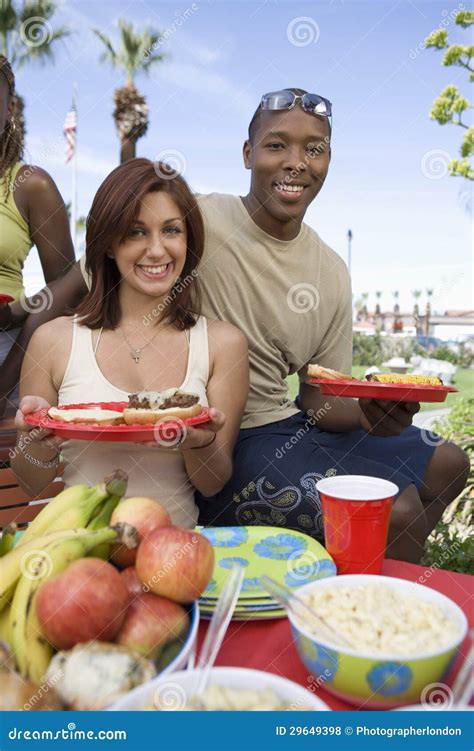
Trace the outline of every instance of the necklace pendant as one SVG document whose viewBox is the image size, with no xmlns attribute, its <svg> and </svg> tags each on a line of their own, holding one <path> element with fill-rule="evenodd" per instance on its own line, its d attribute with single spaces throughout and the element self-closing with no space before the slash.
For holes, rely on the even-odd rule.
<svg viewBox="0 0 474 751">
<path fill-rule="evenodd" d="M 131 352 L 131 356 L 134 360 L 136 364 L 138 364 L 140 357 L 140 351 L 138 350 L 132 350 Z"/>
</svg>

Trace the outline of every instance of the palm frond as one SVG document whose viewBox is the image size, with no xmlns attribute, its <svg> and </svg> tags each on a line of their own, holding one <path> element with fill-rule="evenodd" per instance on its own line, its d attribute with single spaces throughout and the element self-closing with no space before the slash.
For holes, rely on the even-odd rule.
<svg viewBox="0 0 474 751">
<path fill-rule="evenodd" d="M 104 45 L 106 49 L 100 56 L 100 61 L 109 63 L 115 67 L 118 66 L 118 55 L 114 48 L 112 43 L 109 37 L 101 31 L 97 29 L 92 29 L 93 32 L 97 37 Z"/>
</svg>

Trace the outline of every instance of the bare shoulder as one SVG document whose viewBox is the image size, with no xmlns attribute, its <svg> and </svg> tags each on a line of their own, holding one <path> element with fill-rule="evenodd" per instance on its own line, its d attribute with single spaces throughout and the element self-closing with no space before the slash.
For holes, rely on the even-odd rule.
<svg viewBox="0 0 474 751">
<path fill-rule="evenodd" d="M 20 169 L 16 178 L 19 184 L 22 185 L 25 191 L 30 194 L 36 193 L 39 191 L 43 192 L 51 190 L 56 190 L 56 185 L 53 179 L 47 171 L 36 165 L 25 164 Z"/>
<path fill-rule="evenodd" d="M 246 337 L 240 329 L 227 321 L 213 320 L 208 319 L 208 335 L 211 352 L 220 350 L 223 348 L 237 348 L 240 355 L 249 348 Z"/>
<path fill-rule="evenodd" d="M 45 351 L 52 351 L 57 352 L 63 350 L 69 350 L 72 338 L 73 320 L 70 316 L 61 316 L 45 323 L 38 327 L 31 339 L 30 346 L 36 349 L 45 347 Z"/>
</svg>

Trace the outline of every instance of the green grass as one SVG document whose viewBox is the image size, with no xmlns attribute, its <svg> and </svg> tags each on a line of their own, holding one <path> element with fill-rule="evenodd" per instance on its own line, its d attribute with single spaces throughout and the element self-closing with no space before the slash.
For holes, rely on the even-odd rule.
<svg viewBox="0 0 474 751">
<path fill-rule="evenodd" d="M 456 373 L 453 385 L 457 387 L 459 391 L 447 395 L 447 399 L 441 403 L 421 403 L 421 411 L 428 411 L 448 407 L 452 408 L 460 398 L 474 395 L 474 370 L 470 369 L 461 369 L 459 368 Z M 287 380 L 289 391 L 289 398 L 294 399 L 298 392 L 298 378 L 297 374 L 292 374 Z M 367 366 L 353 366 L 352 376 L 362 378 Z"/>
</svg>

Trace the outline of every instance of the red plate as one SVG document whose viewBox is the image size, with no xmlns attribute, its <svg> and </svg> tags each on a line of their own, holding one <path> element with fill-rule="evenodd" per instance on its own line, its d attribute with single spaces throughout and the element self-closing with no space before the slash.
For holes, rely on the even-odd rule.
<svg viewBox="0 0 474 751">
<path fill-rule="evenodd" d="M 5 305 L 9 303 L 14 301 L 14 297 L 11 296 L 7 294 L 4 294 L 0 293 L 0 306 Z"/>
<path fill-rule="evenodd" d="M 449 386 L 437 386 L 405 384 L 376 383 L 368 381 L 335 379 L 327 379 L 311 378 L 308 383 L 320 386 L 321 394 L 346 397 L 366 398 L 402 402 L 444 402 L 449 392 L 458 392 L 457 388 Z"/>
<path fill-rule="evenodd" d="M 136 442 L 155 441 L 165 447 L 173 447 L 177 442 L 178 437 L 183 433 L 183 427 L 203 425 L 210 422 L 208 407 L 203 407 L 199 415 L 183 420 L 172 418 L 166 419 L 157 424 L 141 425 L 129 425 L 107 426 L 79 423 L 70 424 L 48 417 L 48 408 L 44 408 L 25 417 L 25 422 L 34 426 L 49 429 L 57 436 L 68 439 L 92 441 L 96 440 L 101 441 L 125 442 L 130 441 Z M 117 411 L 121 411 L 128 406 L 128 402 L 95 402 L 65 405 L 61 405 L 60 409 L 78 409 L 96 407 Z"/>
</svg>

